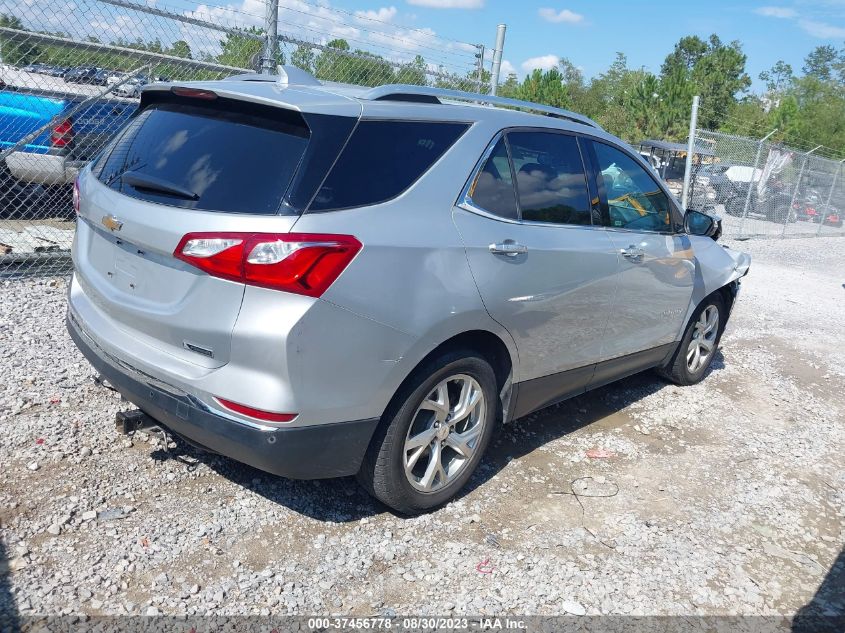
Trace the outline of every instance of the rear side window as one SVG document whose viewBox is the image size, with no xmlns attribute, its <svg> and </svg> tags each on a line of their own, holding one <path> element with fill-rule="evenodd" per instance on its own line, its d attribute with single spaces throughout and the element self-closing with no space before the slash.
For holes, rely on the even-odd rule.
<svg viewBox="0 0 845 633">
<path fill-rule="evenodd" d="M 102 183 L 130 197 L 182 208 L 249 214 L 274 214 L 278 212 L 284 195 L 308 143 L 309 132 L 301 116 L 296 112 L 274 109 L 271 117 L 265 109 L 229 102 L 199 106 L 176 103 L 155 104 L 139 113 L 103 154 L 94 167 L 94 172 Z"/>
<path fill-rule="evenodd" d="M 422 176 L 464 132 L 468 126 L 461 123 L 365 120 L 360 122 L 311 204 L 309 211 L 327 211 L 375 204 L 389 200 L 401 194 Z"/>
<path fill-rule="evenodd" d="M 590 203 L 585 172 L 577 140 L 573 137 L 562 133 L 533 132 L 510 132 L 508 136 L 516 179 L 522 220 L 552 223 L 583 225 L 591 225 Z"/>
<path fill-rule="evenodd" d="M 518 215 L 517 205 L 508 153 L 504 138 L 500 138 L 468 192 L 470 200 L 476 207 L 505 218 L 517 219 Z"/>
</svg>

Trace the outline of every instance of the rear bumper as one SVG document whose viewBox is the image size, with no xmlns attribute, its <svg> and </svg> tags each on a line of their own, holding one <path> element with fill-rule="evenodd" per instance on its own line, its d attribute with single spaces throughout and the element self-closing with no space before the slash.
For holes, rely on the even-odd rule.
<svg viewBox="0 0 845 633">
<path fill-rule="evenodd" d="M 67 318 L 67 327 L 73 341 L 95 369 L 127 399 L 169 430 L 203 447 L 272 474 L 295 479 L 312 479 L 348 476 L 358 471 L 371 437 L 378 423 L 378 418 L 364 420 L 288 428 L 271 427 L 238 422 L 216 414 L 188 394 L 129 366 L 104 350 L 83 331 L 69 312 Z"/>
<path fill-rule="evenodd" d="M 46 185 L 58 185 L 72 183 L 83 164 L 67 161 L 65 156 L 52 154 L 41 154 L 17 151 L 10 154 L 6 159 L 6 166 L 13 177 L 22 182 Z"/>
</svg>

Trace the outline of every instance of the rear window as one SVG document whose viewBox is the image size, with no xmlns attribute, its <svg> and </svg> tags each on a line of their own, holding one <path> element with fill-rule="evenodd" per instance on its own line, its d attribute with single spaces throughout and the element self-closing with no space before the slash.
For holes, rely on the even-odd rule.
<svg viewBox="0 0 845 633">
<path fill-rule="evenodd" d="M 157 103 L 140 112 L 107 149 L 94 166 L 94 172 L 102 183 L 130 197 L 177 207 L 210 211 L 256 214 L 274 214 L 278 212 L 284 195 L 308 143 L 308 129 L 299 113 L 274 108 L 270 117 L 267 109 L 220 99 L 201 106 L 178 103 Z"/>
<path fill-rule="evenodd" d="M 314 211 L 326 211 L 375 204 L 389 200 L 399 195 L 421 177 L 465 131 L 468 126 L 462 123 L 364 120 L 360 122 L 308 209 Z"/>
</svg>

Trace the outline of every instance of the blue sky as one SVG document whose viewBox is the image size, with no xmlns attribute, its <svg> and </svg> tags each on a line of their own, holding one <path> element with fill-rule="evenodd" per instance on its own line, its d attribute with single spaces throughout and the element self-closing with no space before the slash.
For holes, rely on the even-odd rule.
<svg viewBox="0 0 845 633">
<path fill-rule="evenodd" d="M 346 38 L 352 47 L 368 50 L 402 63 L 421 53 L 430 67 L 464 74 L 474 67 L 474 47 L 459 43 L 482 43 L 492 50 L 497 23 L 508 24 L 502 79 L 512 70 L 522 77 L 534 67 L 553 67 L 559 58 L 567 57 L 589 77 L 606 70 L 619 50 L 627 56 L 629 67 L 658 71 L 663 60 L 681 36 L 718 34 L 723 41 L 739 40 L 748 58 L 747 69 L 758 92 L 764 87 L 757 76 L 782 58 L 799 73 L 805 56 L 816 46 L 829 43 L 840 49 L 845 43 L 845 0 L 669 0 L 592 0 L 279 0 L 279 31 L 290 36 L 322 44 L 334 38 Z M 72 25 L 74 37 L 161 39 L 166 46 L 179 37 L 187 40 L 194 51 L 218 54 L 221 33 L 158 19 L 93 0 L 26 0 L 11 5 L 11 11 L 23 18 L 30 28 L 65 31 Z M 263 26 L 266 0 L 135 0 L 215 23 L 241 27 Z M 87 18 L 68 23 L 67 14 Z"/>
<path fill-rule="evenodd" d="M 570 0 L 561 3 L 548 0 L 403 0 L 391 3 L 373 4 L 371 0 L 331 0 L 331 6 L 351 11 L 369 11 L 398 25 L 430 28 L 442 37 L 494 45 L 496 24 L 502 22 L 508 25 L 504 59 L 521 76 L 533 66 L 548 66 L 557 57 L 567 57 L 588 76 L 602 72 L 613 61 L 616 51 L 626 53 L 630 67 L 643 67 L 656 72 L 666 55 L 681 36 L 692 34 L 705 38 L 715 32 L 725 41 L 739 40 L 748 58 L 747 69 L 759 89 L 758 74 L 782 58 L 798 72 L 807 53 L 820 44 L 832 44 L 840 49 L 845 41 L 845 0 L 795 0 L 788 2 L 745 2 L 714 0 L 690 2 L 684 0 L 639 2 Z"/>
</svg>

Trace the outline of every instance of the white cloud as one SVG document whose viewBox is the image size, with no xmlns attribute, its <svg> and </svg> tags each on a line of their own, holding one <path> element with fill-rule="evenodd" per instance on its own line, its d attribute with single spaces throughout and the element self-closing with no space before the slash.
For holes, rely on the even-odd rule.
<svg viewBox="0 0 845 633">
<path fill-rule="evenodd" d="M 803 30 L 814 37 L 822 39 L 840 39 L 845 38 L 845 28 L 836 26 L 823 22 L 801 19 L 798 23 Z"/>
<path fill-rule="evenodd" d="M 527 73 L 529 73 L 535 69 L 549 70 L 557 66 L 560 60 L 558 56 L 551 54 L 529 58 L 521 64 L 522 69 Z"/>
<path fill-rule="evenodd" d="M 348 11 L 339 8 L 330 0 L 279 0 L 279 33 L 322 45 L 335 38 L 345 38 L 352 48 L 371 52 L 397 63 L 409 62 L 418 54 L 424 58 L 430 70 L 464 75 L 475 68 L 475 46 L 443 38 L 430 28 L 414 28 L 395 24 L 401 12 L 391 4 L 370 10 Z M 151 40 L 158 37 L 166 48 L 179 38 L 187 41 L 196 59 L 205 55 L 216 56 L 220 51 L 221 33 L 197 26 L 163 18 L 154 20 L 134 11 L 93 2 L 83 18 L 70 24 L 61 17 L 79 13 L 78 0 L 51 0 L 50 10 L 44 10 L 46 0 L 16 0 L 10 12 L 22 18 L 27 27 L 34 30 L 63 31 L 71 38 L 82 40 L 89 36 L 96 36 L 107 42 L 118 38 Z M 183 10 L 185 15 L 225 26 L 243 28 L 255 27 L 263 28 L 266 0 L 231 0 L 220 2 L 205 1 L 193 10 Z M 287 43 L 282 47 L 289 56 L 297 44 Z M 482 5 L 484 0 L 473 0 Z"/>
<path fill-rule="evenodd" d="M 506 60 L 501 61 L 500 76 L 500 80 L 505 81 L 509 75 L 513 74 L 517 74 L 517 71 L 510 61 Z"/>
<path fill-rule="evenodd" d="M 389 7 L 383 7 L 376 10 L 363 10 L 355 11 L 356 17 L 368 20 L 374 20 L 384 22 L 390 22 L 394 19 L 398 12 L 395 6 L 391 6 Z"/>
<path fill-rule="evenodd" d="M 408 4 L 425 7 L 440 9 L 476 9 L 484 7 L 484 0 L 407 0 Z"/>
<path fill-rule="evenodd" d="M 568 9 L 565 9 L 558 11 L 552 8 L 541 8 L 537 11 L 540 17 L 549 22 L 554 23 L 559 23 L 578 24 L 583 22 L 584 16 Z"/>
<path fill-rule="evenodd" d="M 797 17 L 798 13 L 793 9 L 786 7 L 766 6 L 755 9 L 755 13 L 763 16 L 784 19 L 792 19 Z"/>
</svg>

